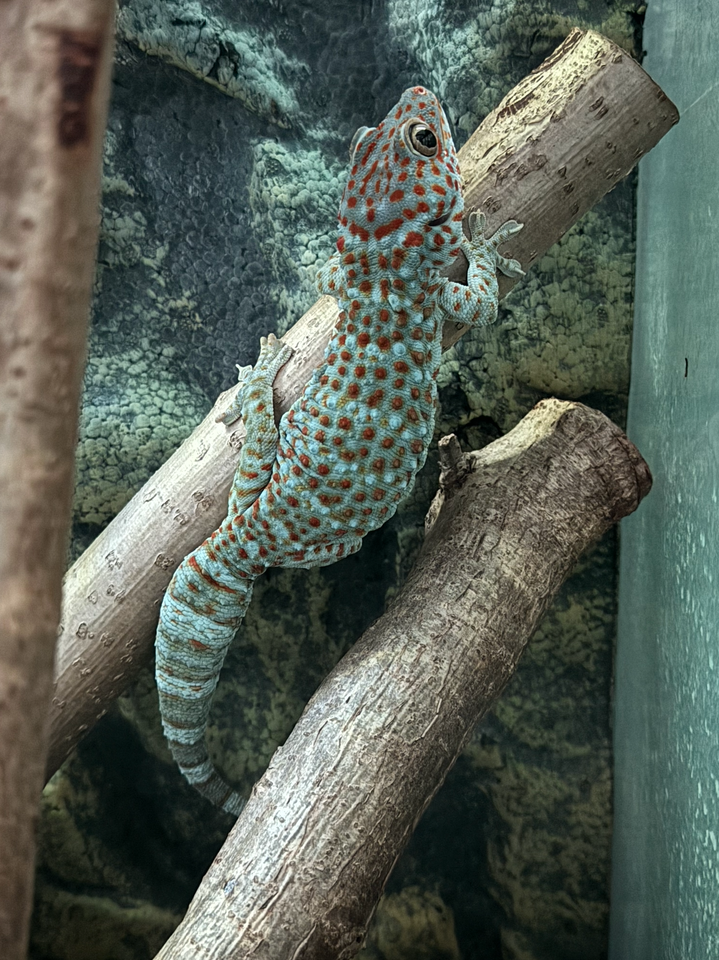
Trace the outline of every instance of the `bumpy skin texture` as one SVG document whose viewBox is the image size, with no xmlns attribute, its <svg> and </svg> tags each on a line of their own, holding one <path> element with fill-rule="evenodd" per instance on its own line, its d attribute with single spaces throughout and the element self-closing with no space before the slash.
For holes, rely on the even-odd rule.
<svg viewBox="0 0 719 960">
<path fill-rule="evenodd" d="M 230 423 L 242 414 L 248 430 L 222 525 L 178 567 L 163 601 L 156 642 L 156 671 L 164 730 L 181 772 L 203 795 L 230 813 L 239 814 L 245 801 L 223 781 L 208 759 L 204 738 L 211 701 L 225 654 L 249 604 L 254 580 L 271 566 L 308 567 L 329 564 L 360 549 L 364 535 L 385 523 L 409 493 L 426 458 L 433 431 L 442 324 L 447 315 L 462 323 L 489 324 L 497 317 L 497 267 L 510 275 L 522 274 L 518 262 L 500 257 L 497 248 L 521 227 L 510 220 L 490 240 L 483 237 L 484 215 L 469 217 L 470 240 L 462 236 L 463 202 L 458 161 L 446 118 L 436 97 L 420 86 L 409 89 L 378 127 L 358 129 L 350 149 L 351 166 L 340 209 L 337 249 L 318 275 L 318 291 L 337 297 L 341 312 L 322 365 L 276 429 L 273 418 L 272 382 L 291 351 L 272 335 L 264 339 L 255 369 L 240 370 L 241 388 L 235 401 L 222 419 Z M 468 286 L 448 281 L 439 274 L 462 250 L 469 260 Z"/>
</svg>

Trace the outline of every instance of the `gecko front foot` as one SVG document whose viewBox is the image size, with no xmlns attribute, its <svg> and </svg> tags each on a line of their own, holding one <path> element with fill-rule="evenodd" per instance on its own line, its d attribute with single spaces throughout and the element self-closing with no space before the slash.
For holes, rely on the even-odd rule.
<svg viewBox="0 0 719 960">
<path fill-rule="evenodd" d="M 266 337 L 261 337 L 259 357 L 254 367 L 249 366 L 241 367 L 237 364 L 239 388 L 233 400 L 227 409 L 216 418 L 216 422 L 231 424 L 242 416 L 242 407 L 245 397 L 267 383 L 272 384 L 280 368 L 289 360 L 293 353 L 292 347 L 278 339 L 275 334 L 271 333 Z"/>
<path fill-rule="evenodd" d="M 525 275 L 520 263 L 515 259 L 505 257 L 498 253 L 498 248 L 512 236 L 522 230 L 524 225 L 514 220 L 509 220 L 502 224 L 490 238 L 485 238 L 484 233 L 486 218 L 484 212 L 473 212 L 468 216 L 469 243 L 476 259 L 480 261 L 490 259 L 494 264 L 495 268 L 507 276 L 517 278 Z"/>
</svg>

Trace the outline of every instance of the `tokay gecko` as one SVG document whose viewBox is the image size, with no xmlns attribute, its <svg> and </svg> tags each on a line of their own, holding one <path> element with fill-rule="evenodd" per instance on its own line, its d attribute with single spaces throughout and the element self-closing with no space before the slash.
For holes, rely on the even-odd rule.
<svg viewBox="0 0 719 960">
<path fill-rule="evenodd" d="M 156 643 L 156 673 L 164 732 L 180 771 L 204 796 L 237 816 L 246 801 L 223 781 L 210 762 L 204 738 L 211 701 L 226 653 L 248 606 L 255 579 L 270 567 L 310 567 L 332 563 L 359 550 L 365 535 L 385 523 L 411 491 L 433 435 L 442 326 L 447 317 L 468 324 L 490 324 L 497 318 L 497 267 L 510 277 L 523 274 L 518 262 L 501 257 L 497 248 L 522 227 L 512 219 L 486 240 L 483 214 L 468 216 L 469 240 L 462 233 L 464 210 L 458 161 L 446 117 L 435 95 L 421 87 L 409 88 L 378 127 L 358 129 L 350 148 L 350 168 L 340 207 L 337 248 L 317 276 L 318 291 L 336 297 L 341 311 L 323 360 L 300 397 L 274 426 L 272 384 L 292 350 L 271 334 L 263 339 L 256 367 L 241 369 L 238 395 L 220 420 L 230 423 L 242 416 L 248 429 L 229 497 L 227 516 L 219 528 L 182 562 L 173 577 L 162 603 Z M 468 285 L 452 282 L 441 274 L 462 251 L 468 259 Z"/>
</svg>

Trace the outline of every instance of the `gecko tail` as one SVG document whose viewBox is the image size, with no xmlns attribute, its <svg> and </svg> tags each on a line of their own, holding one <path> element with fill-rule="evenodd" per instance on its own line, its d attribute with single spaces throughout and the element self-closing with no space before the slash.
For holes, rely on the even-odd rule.
<svg viewBox="0 0 719 960">
<path fill-rule="evenodd" d="M 156 636 L 156 675 L 163 729 L 173 756 L 182 774 L 203 796 L 228 813 L 238 816 L 246 802 L 220 775 L 209 758 L 205 737 L 212 700 L 228 648 L 245 614 L 251 598 L 255 576 L 248 574 L 241 579 L 224 575 L 221 579 L 216 569 L 208 572 L 208 564 L 203 554 L 203 546 L 185 559 L 176 572 L 163 600 Z M 210 579 L 214 584 L 212 601 L 208 603 L 207 585 Z M 198 591 L 199 580 L 203 581 L 202 591 Z"/>
</svg>

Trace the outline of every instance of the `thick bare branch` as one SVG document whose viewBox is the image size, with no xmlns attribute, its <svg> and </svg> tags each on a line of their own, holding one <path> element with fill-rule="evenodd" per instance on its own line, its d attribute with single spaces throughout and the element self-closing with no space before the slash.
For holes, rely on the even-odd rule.
<svg viewBox="0 0 719 960">
<path fill-rule="evenodd" d="M 356 954 L 388 876 L 419 819 L 468 740 L 478 720 L 502 693 L 528 640 L 579 555 L 619 519 L 634 510 L 652 485 L 648 467 L 620 429 L 603 415 L 580 404 L 549 400 L 541 402 L 508 435 L 466 458 L 461 470 L 450 470 L 428 516 L 429 531 L 415 567 L 393 607 L 368 630 L 319 688 L 283 747 L 279 748 L 199 889 L 183 921 L 156 960 L 195 960 L 200 945 L 203 960 L 346 960 Z"/>
<path fill-rule="evenodd" d="M 526 223 L 510 253 L 530 265 L 626 173 L 677 121 L 677 111 L 662 92 L 626 53 L 595 33 L 574 31 L 547 61 L 517 86 L 483 123 L 459 154 L 470 209 L 486 210 L 490 229 L 511 216 Z M 231 432 L 214 422 L 214 410 L 97 539 L 70 571 L 65 583 L 63 627 L 58 646 L 49 773 L 53 773 L 83 733 L 106 711 L 108 705 L 135 677 L 150 656 L 159 603 L 174 568 L 224 517 L 228 491 L 244 432 L 241 426 Z M 320 360 L 336 318 L 336 301 L 324 297 L 285 335 L 296 354 L 280 374 L 276 388 L 276 409 L 280 414 L 298 396 Z M 445 345 L 455 342 L 463 331 L 454 324 L 445 326 Z M 503 279 L 500 290 L 505 294 L 512 283 Z"/>
<path fill-rule="evenodd" d="M 97 236 L 101 151 L 109 86 L 113 16 L 113 0 L 8 0 L 0 5 L 0 956 L 5 960 L 19 960 L 25 956 L 34 864 L 35 828 L 47 749 L 47 713 L 51 698 L 53 655 L 58 625 L 71 500 L 78 405 L 85 352 L 85 336 Z"/>
</svg>

